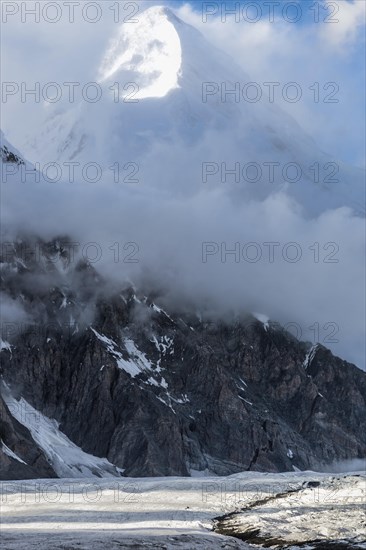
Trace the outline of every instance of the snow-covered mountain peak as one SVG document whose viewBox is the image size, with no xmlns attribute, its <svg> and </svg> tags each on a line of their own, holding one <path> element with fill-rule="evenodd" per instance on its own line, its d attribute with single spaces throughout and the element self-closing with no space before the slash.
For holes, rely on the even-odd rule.
<svg viewBox="0 0 366 550">
<path fill-rule="evenodd" d="M 105 56 L 99 69 L 99 82 L 109 81 L 118 82 L 122 87 L 131 82 L 138 86 L 137 98 L 141 99 L 155 97 L 163 97 L 172 90 L 179 87 L 178 82 L 182 60 L 182 50 L 180 38 L 175 26 L 178 23 L 184 24 L 169 9 L 161 6 L 154 6 L 143 12 L 135 24 L 126 23 L 121 26 L 117 35 L 113 40 Z"/>
<path fill-rule="evenodd" d="M 86 98 L 73 105 L 66 103 L 48 108 L 48 118 L 40 129 L 35 132 L 34 139 L 23 146 L 26 156 L 34 162 L 98 162 L 103 173 L 103 182 L 116 180 L 110 166 L 131 166 L 131 162 L 141 170 L 139 183 L 150 191 L 154 188 L 164 193 L 194 194 L 220 188 L 237 200 L 261 200 L 278 192 L 285 193 L 299 204 L 307 215 L 314 216 L 328 209 L 347 206 L 364 215 L 364 173 L 342 165 L 318 149 L 315 143 L 289 115 L 265 96 L 253 103 L 245 98 L 244 86 L 252 81 L 236 61 L 210 43 L 197 29 L 181 20 L 168 7 L 154 6 L 137 15 L 136 21 L 125 22 L 117 31 L 99 67 L 100 100 L 89 102 Z M 256 162 L 263 176 L 255 185 L 245 174 L 245 166 Z M 300 175 L 301 185 L 282 175 L 290 162 Z M 270 182 L 269 162 L 279 166 L 274 181 Z M 226 168 L 236 170 L 234 182 L 232 174 L 228 176 L 228 185 L 222 188 Z M 214 174 L 207 175 L 211 184 L 203 186 L 204 170 L 213 168 Z M 331 168 L 338 174 L 334 185 L 328 186 Z M 319 167 L 319 174 L 314 174 L 314 166 Z M 165 159 L 170 159 L 168 170 Z"/>
</svg>

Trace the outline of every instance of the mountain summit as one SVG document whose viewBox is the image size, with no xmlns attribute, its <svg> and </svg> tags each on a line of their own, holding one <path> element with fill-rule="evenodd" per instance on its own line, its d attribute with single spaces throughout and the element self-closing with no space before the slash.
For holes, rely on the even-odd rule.
<svg viewBox="0 0 366 550">
<path fill-rule="evenodd" d="M 112 81 L 124 83 L 131 81 L 137 84 L 139 90 L 136 96 L 140 99 L 151 97 L 163 97 L 172 90 L 177 89 L 182 61 L 182 48 L 179 33 L 176 26 L 182 26 L 183 22 L 177 18 L 169 8 L 156 6 L 144 11 L 139 20 L 138 25 L 125 25 L 121 27 L 117 36 L 113 41 L 105 57 L 99 70 L 100 74 L 99 82 Z"/>
<path fill-rule="evenodd" d="M 364 214 L 363 171 L 347 167 L 319 150 L 315 143 L 290 116 L 269 100 L 264 89 L 258 102 L 249 98 L 248 86 L 257 87 L 233 59 L 210 44 L 201 33 L 181 20 L 169 8 L 154 6 L 141 13 L 137 23 L 124 23 L 118 30 L 96 71 L 101 93 L 98 102 L 82 100 L 77 104 L 49 107 L 50 118 L 25 153 L 30 160 L 41 162 L 98 162 L 105 171 L 105 179 L 112 176 L 108 167 L 117 163 L 123 166 L 133 162 L 144 168 L 143 184 L 149 189 L 193 194 L 221 187 L 225 181 L 228 194 L 234 194 L 235 201 L 262 200 L 273 193 L 284 192 L 297 202 L 308 216 L 315 216 L 327 209 L 349 206 L 358 213 Z M 223 178 L 216 168 L 222 165 L 236 174 Z M 247 164 L 259 167 L 260 177 L 246 171 Z M 274 177 L 270 176 L 268 166 L 272 162 L 278 167 Z M 211 172 L 203 174 L 203 163 L 211 163 Z M 166 158 L 171 161 L 167 171 Z"/>
</svg>

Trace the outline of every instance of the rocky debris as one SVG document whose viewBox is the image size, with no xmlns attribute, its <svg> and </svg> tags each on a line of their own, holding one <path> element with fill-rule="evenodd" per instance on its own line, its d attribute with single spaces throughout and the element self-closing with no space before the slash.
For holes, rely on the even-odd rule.
<svg viewBox="0 0 366 550">
<path fill-rule="evenodd" d="M 259 500 L 251 502 L 241 510 L 216 518 L 214 526 L 215 531 L 226 536 L 231 536 L 261 547 L 297 548 L 339 550 L 345 548 L 358 549 L 365 548 L 366 532 L 364 517 L 364 507 L 366 490 L 364 474 L 362 479 L 358 476 L 331 477 L 318 482 L 312 481 L 304 482 L 300 487 L 275 494 Z"/>
</svg>

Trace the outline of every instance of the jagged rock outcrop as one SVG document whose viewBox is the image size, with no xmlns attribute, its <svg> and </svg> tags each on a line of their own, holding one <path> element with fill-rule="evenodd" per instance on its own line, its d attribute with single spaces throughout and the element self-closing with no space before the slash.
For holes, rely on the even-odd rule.
<svg viewBox="0 0 366 550">
<path fill-rule="evenodd" d="M 60 423 L 60 429 L 85 452 L 106 458 L 130 476 L 189 475 L 192 470 L 206 470 L 221 475 L 247 470 L 272 471 L 291 470 L 293 466 L 302 469 L 314 469 L 336 460 L 366 456 L 366 374 L 355 366 L 334 356 L 321 345 L 314 346 L 297 340 L 275 323 L 264 324 L 250 316 L 234 320 L 230 323 L 200 318 L 196 315 L 171 310 L 165 311 L 156 305 L 156 300 L 129 287 L 117 293 L 109 291 L 94 268 L 82 261 L 74 265 L 70 260 L 66 239 L 61 238 L 50 243 L 37 241 L 38 257 L 30 255 L 27 263 L 19 259 L 21 247 L 26 244 L 20 240 L 7 248 L 2 277 L 2 290 L 12 297 L 21 296 L 24 310 L 33 316 L 32 324 L 23 324 L 18 332 L 10 325 L 10 349 L 5 347 L 1 353 L 3 378 L 13 392 L 24 397 L 34 408 Z M 43 475 L 43 463 L 37 475 Z"/>
<path fill-rule="evenodd" d="M 0 162 L 6 164 L 5 163 L 14 164 L 18 166 L 23 165 L 25 167 L 26 163 L 20 154 L 6 139 L 2 130 L 0 130 Z"/>
</svg>

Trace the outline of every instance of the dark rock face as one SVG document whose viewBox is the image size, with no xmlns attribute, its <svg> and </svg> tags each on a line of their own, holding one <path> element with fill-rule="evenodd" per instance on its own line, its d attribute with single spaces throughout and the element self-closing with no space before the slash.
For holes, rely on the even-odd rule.
<svg viewBox="0 0 366 550">
<path fill-rule="evenodd" d="M 350 458 L 363 458 L 366 454 L 366 374 L 355 366 L 335 357 L 326 348 L 299 342 L 275 323 L 266 326 L 252 317 L 237 319 L 229 323 L 199 319 L 196 315 L 159 309 L 152 300 L 130 288 L 117 292 L 108 292 L 95 270 L 83 262 L 72 265 L 65 245 L 59 241 L 38 244 L 41 258 L 31 257 L 27 263 L 18 260 L 20 241 L 7 249 L 6 267 L 2 272 L 3 291 L 13 297 L 21 295 L 23 307 L 37 319 L 33 325 L 26 324 L 17 332 L 12 325 L 8 335 L 13 348 L 1 352 L 3 378 L 9 386 L 42 413 L 60 422 L 60 429 L 85 452 L 106 458 L 130 476 L 190 475 L 190 470 L 208 470 L 221 476 L 245 470 L 272 471 L 292 470 L 293 465 L 301 469 L 315 469 L 325 463 Z"/>
<path fill-rule="evenodd" d="M 7 480 L 21 479 L 48 478 L 57 477 L 51 466 L 47 461 L 42 451 L 36 444 L 32 438 L 30 432 L 20 423 L 14 418 L 2 398 L 0 396 L 0 417 L 1 421 L 0 428 L 0 469 L 1 475 L 0 479 Z"/>
<path fill-rule="evenodd" d="M 5 163 L 13 163 L 18 165 L 25 164 L 24 160 L 12 151 L 4 144 L 0 147 L 0 156 L 1 160 Z"/>
</svg>

